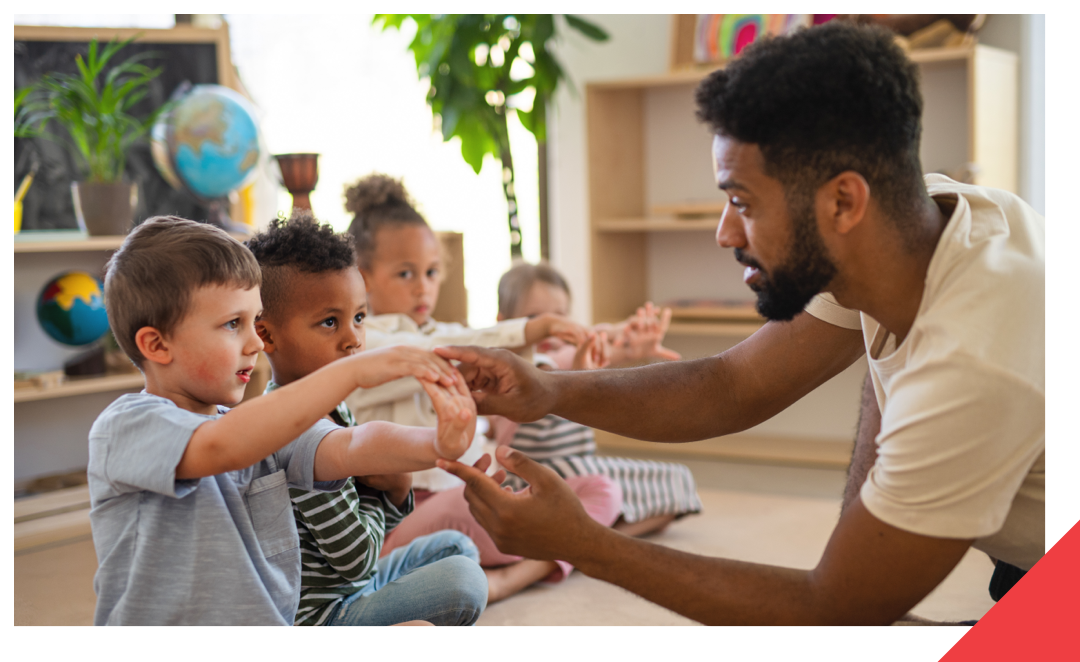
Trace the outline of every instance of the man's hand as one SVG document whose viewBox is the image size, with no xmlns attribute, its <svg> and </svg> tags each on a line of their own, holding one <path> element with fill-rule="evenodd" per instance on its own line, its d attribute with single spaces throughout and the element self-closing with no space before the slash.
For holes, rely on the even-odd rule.
<svg viewBox="0 0 1080 662">
<path fill-rule="evenodd" d="M 551 376 L 507 350 L 482 348 L 471 346 L 446 346 L 434 348 L 435 353 L 448 360 L 460 361 L 458 368 L 475 400 L 479 414 L 498 414 L 519 422 L 530 422 L 538 420 L 549 413 L 553 396 L 549 383 Z"/>
<path fill-rule="evenodd" d="M 522 454 L 507 447 L 501 447 L 495 452 L 499 463 L 508 471 L 517 475 L 529 483 L 528 488 L 516 493 L 500 488 L 500 483 L 483 472 L 491 462 L 486 455 L 472 467 L 456 462 L 438 461 L 436 465 L 466 481 L 465 496 L 473 516 L 488 532 L 501 552 L 538 560 L 564 559 L 566 554 L 577 542 L 595 534 L 595 530 L 605 528 L 590 518 L 571 488 L 553 471 L 536 463 Z"/>
<path fill-rule="evenodd" d="M 399 509 L 405 504 L 412 486 L 412 473 L 396 473 L 353 477 L 356 481 L 375 490 L 385 492 L 390 502 Z"/>
<path fill-rule="evenodd" d="M 456 459 L 468 450 L 472 442 L 476 425 L 476 406 L 462 378 L 458 377 L 448 389 L 440 384 L 421 381 L 421 384 L 431 399 L 438 419 L 435 444 L 436 452 L 441 458 Z"/>
<path fill-rule="evenodd" d="M 357 388 L 371 388 L 403 377 L 414 377 L 422 382 L 437 383 L 449 388 L 454 384 L 456 372 L 447 361 L 427 350 L 406 346 L 393 346 L 363 352 L 341 360 L 351 362 L 357 382 Z"/>
</svg>

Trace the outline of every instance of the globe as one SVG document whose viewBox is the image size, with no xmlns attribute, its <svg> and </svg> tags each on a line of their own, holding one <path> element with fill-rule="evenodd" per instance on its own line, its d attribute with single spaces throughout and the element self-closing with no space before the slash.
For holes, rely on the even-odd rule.
<svg viewBox="0 0 1080 662">
<path fill-rule="evenodd" d="M 254 110 L 246 99 L 231 89 L 218 85 L 199 85 L 178 91 L 173 100 L 175 105 L 158 120 L 151 132 L 151 148 L 155 163 L 165 180 L 176 189 L 186 190 L 202 201 L 207 202 L 223 198 L 233 191 L 244 186 L 255 176 L 261 153 L 259 137 Z"/>
<path fill-rule="evenodd" d="M 84 345 L 96 341 L 108 331 L 109 323 L 104 304 L 103 287 L 100 281 L 91 274 L 80 271 L 69 271 L 56 276 L 45 285 L 38 298 L 36 312 L 39 324 L 50 337 L 63 344 L 74 346 Z"/>
</svg>

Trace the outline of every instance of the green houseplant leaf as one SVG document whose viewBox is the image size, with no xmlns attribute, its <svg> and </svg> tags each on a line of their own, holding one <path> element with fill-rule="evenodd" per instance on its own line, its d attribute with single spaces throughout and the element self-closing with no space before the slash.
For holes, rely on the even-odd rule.
<svg viewBox="0 0 1080 662">
<path fill-rule="evenodd" d="M 509 138 L 508 117 L 512 110 L 524 127 L 532 133 L 541 145 L 546 139 L 546 108 L 566 74 L 547 46 L 558 37 L 555 16 L 548 14 L 376 14 L 372 23 L 384 30 L 401 28 L 408 20 L 416 24 L 416 33 L 408 47 L 414 57 L 419 77 L 429 79 L 428 102 L 445 141 L 460 139 L 462 159 L 478 174 L 485 157 L 490 154 L 501 163 L 504 194 L 507 202 L 512 258 L 521 258 L 521 236 L 514 185 L 514 170 Z M 566 25 L 594 41 L 606 41 L 609 37 L 603 29 L 577 16 L 564 15 Z M 532 94 L 532 109 L 513 108 L 518 99 Z"/>
</svg>

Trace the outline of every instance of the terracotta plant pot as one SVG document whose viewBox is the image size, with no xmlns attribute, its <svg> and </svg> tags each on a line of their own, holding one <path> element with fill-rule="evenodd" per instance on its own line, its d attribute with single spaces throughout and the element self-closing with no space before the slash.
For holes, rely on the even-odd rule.
<svg viewBox="0 0 1080 662">
<path fill-rule="evenodd" d="M 138 198 L 137 184 L 126 182 L 107 183 L 85 182 L 73 182 L 72 193 L 76 215 L 80 229 L 92 236 L 126 235 L 132 227 L 133 217 Z"/>
</svg>

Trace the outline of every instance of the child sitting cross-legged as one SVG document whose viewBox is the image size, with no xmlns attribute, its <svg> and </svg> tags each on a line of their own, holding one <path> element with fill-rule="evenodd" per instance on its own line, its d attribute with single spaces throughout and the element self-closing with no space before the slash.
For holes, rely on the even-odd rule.
<svg viewBox="0 0 1080 662">
<path fill-rule="evenodd" d="M 302 575 L 300 606 L 295 620 L 298 625 L 375 625 L 421 620 L 440 625 L 471 624 L 486 605 L 487 582 L 478 565 L 479 553 L 472 541 L 459 531 L 444 530 L 422 537 L 380 559 L 384 535 L 414 509 L 410 473 L 350 477 L 339 492 L 290 489 L 301 546 Z M 317 222 L 309 213 L 298 213 L 287 221 L 278 220 L 246 243 L 262 269 L 263 316 L 256 325 L 273 372 L 265 393 L 271 394 L 337 360 L 364 352 L 367 299 L 363 280 L 356 266 L 352 238 Z M 356 425 L 351 413 L 342 402 L 330 414 L 339 425 Z"/>
<path fill-rule="evenodd" d="M 488 417 L 498 445 L 509 445 L 565 478 L 581 476 L 605 476 L 617 482 L 623 495 L 621 513 L 613 528 L 629 535 L 639 536 L 660 532 L 675 519 L 700 512 L 702 507 L 691 470 L 684 464 L 597 455 L 593 429 L 550 414 L 537 421 L 519 424 L 498 416 Z M 665 360 L 678 358 L 679 354 L 661 345 L 672 313 L 668 308 L 657 315 L 651 303 L 647 303 L 624 322 L 606 327 L 613 341 L 607 351 L 591 352 L 567 345 L 559 347 L 559 340 L 546 340 L 533 358 L 540 367 L 567 370 L 591 369 L 632 364 L 645 360 Z M 533 264 L 522 263 L 514 266 L 501 277 L 498 288 L 498 320 L 549 314 L 567 314 L 570 306 L 570 289 L 562 275 L 547 263 Z M 511 474 L 505 484 L 516 490 L 523 489 L 527 483 Z"/>
<path fill-rule="evenodd" d="M 400 181 L 376 173 L 360 180 L 346 191 L 347 209 L 356 215 L 348 231 L 355 238 L 358 266 L 365 280 L 372 317 L 368 321 L 367 335 L 369 347 L 408 346 L 431 348 L 443 344 L 475 344 L 493 347 L 525 348 L 553 335 L 578 346 L 586 344 L 589 331 L 561 314 L 544 314 L 529 318 L 508 319 L 493 327 L 473 329 L 431 318 L 439 296 L 443 265 L 439 242 L 423 217 L 416 211 Z M 470 514 L 462 481 L 438 468 L 413 474 L 418 506 L 386 537 L 382 554 L 390 554 L 424 536 L 443 529 L 454 529 L 470 535 L 480 551 L 480 562 L 488 577 L 488 604 L 507 597 L 538 581 L 554 583 L 564 580 L 573 568 L 567 563 L 527 559 L 500 553 L 487 533 Z M 386 420 L 409 425 L 435 425 L 431 404 L 414 379 L 404 379 L 374 388 L 357 390 L 345 400 L 358 420 Z M 622 500 L 616 482 L 605 476 L 580 476 L 566 480 L 592 518 L 609 526 L 618 516 Z M 459 461 L 470 463 L 483 457 L 486 439 L 479 433 L 472 447 Z"/>
<path fill-rule="evenodd" d="M 476 409 L 456 369 L 429 352 L 403 347 L 345 357 L 275 391 L 238 406 L 263 343 L 254 328 L 262 309 L 259 266 L 248 249 L 218 228 L 173 217 L 155 217 L 135 228 L 108 262 L 104 295 L 111 328 L 121 347 L 145 375 L 145 391 L 120 397 L 97 418 L 89 434 L 89 474 L 92 535 L 99 564 L 94 583 L 97 598 L 95 624 L 292 625 L 300 598 L 301 572 L 300 542 L 292 512 L 289 489 L 340 491 L 350 475 L 404 472 L 433 467 L 437 458 L 459 458 L 472 440 Z M 438 428 L 410 428 L 381 422 L 346 429 L 325 418 L 352 390 L 375 386 L 406 376 L 418 378 L 438 414 Z"/>
</svg>

